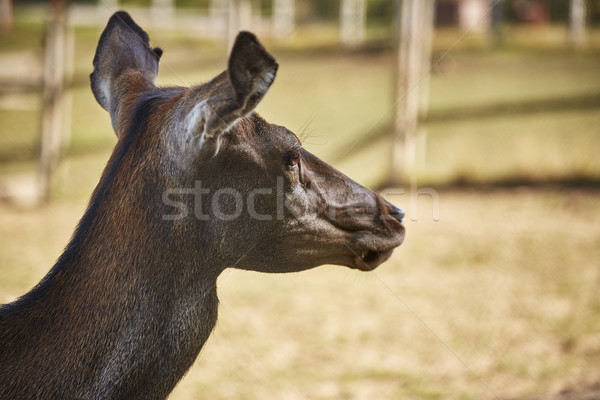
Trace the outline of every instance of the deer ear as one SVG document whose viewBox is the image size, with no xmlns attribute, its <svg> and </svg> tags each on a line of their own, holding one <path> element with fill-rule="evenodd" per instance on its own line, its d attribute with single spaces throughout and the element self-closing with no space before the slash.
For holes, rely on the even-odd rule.
<svg viewBox="0 0 600 400">
<path fill-rule="evenodd" d="M 211 105 L 212 113 L 208 116 L 205 129 L 206 138 L 211 138 L 226 131 L 240 119 L 251 113 L 265 95 L 275 78 L 278 66 L 275 60 L 258 41 L 255 35 L 249 32 L 239 32 L 230 55 L 227 72 L 229 83 L 226 96 L 215 96 L 208 101 Z"/>
<path fill-rule="evenodd" d="M 112 123 L 117 136 L 120 136 L 121 128 L 120 117 L 125 105 L 126 100 L 135 98 L 142 91 L 154 87 L 158 71 L 159 60 L 162 53 L 162 49 L 150 47 L 148 34 L 134 22 L 128 13 L 121 11 L 114 13 L 100 37 L 93 63 L 95 69 L 90 76 L 92 91 L 99 104 L 110 113 Z"/>
<path fill-rule="evenodd" d="M 246 114 L 253 110 L 266 93 L 274 80 L 278 67 L 278 65 L 275 60 L 264 48 L 253 34 L 249 32 L 240 32 L 235 42 L 229 59 L 228 68 L 230 80 L 237 97 L 237 101 L 242 107 L 242 113 Z"/>
</svg>

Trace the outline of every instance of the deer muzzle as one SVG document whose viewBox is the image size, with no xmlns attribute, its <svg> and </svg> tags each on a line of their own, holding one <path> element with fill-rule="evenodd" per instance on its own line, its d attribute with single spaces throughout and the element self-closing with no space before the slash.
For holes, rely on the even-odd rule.
<svg viewBox="0 0 600 400">
<path fill-rule="evenodd" d="M 351 254 L 352 260 L 349 267 L 365 271 L 372 270 L 388 259 L 392 254 L 394 249 L 404 243 L 405 229 L 402 223 L 405 214 L 403 210 L 386 201 L 380 196 L 376 194 L 373 202 L 356 204 L 337 209 L 330 221 L 333 225 L 349 234 L 351 241 L 347 246 Z"/>
</svg>

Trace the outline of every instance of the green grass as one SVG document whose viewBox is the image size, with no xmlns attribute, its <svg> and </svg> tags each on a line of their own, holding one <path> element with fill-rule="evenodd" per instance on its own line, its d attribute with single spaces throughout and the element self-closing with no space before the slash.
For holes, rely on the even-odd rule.
<svg viewBox="0 0 600 400">
<path fill-rule="evenodd" d="M 425 134 L 418 150 L 419 160 L 412 174 L 429 183 L 441 183 L 462 180 L 477 182 L 547 180 L 564 180 L 573 177 L 599 180 L 600 162 L 593 151 L 600 148 L 600 79 L 600 53 L 590 50 L 578 54 L 558 47 L 535 49 L 513 45 L 495 51 L 461 42 L 457 49 L 440 61 L 431 77 L 430 112 L 423 126 Z M 310 42 L 310 29 L 289 44 L 273 46 L 281 66 L 275 85 L 258 109 L 268 120 L 287 126 L 305 136 L 306 147 L 366 183 L 375 184 L 385 179 L 390 152 L 390 125 L 393 112 L 393 57 L 390 51 L 344 52 L 331 46 L 321 49 L 318 41 Z M 94 29 L 78 29 L 77 33 L 74 89 L 69 154 L 80 156 L 100 151 L 106 154 L 114 143 L 106 113 L 96 103 L 89 89 L 88 77 L 98 32 Z M 165 49 L 158 83 L 168 85 L 190 85 L 208 80 L 225 66 L 224 51 L 216 44 L 165 34 L 153 36 L 153 43 Z M 0 171 L 28 169 L 22 162 L 34 160 L 39 125 L 35 120 L 35 111 L 1 111 L 0 141 L 2 145 Z M 454 36 L 451 32 L 437 37 L 438 56 L 443 54 L 441 45 Z"/>
</svg>

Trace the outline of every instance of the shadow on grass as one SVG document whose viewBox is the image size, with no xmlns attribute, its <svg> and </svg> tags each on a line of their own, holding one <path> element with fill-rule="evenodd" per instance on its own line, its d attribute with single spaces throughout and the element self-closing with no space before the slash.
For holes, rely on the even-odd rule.
<svg viewBox="0 0 600 400">
<path fill-rule="evenodd" d="M 517 176 L 508 178 L 482 181 L 472 179 L 468 177 L 459 176 L 452 180 L 443 184 L 433 185 L 437 189 L 446 190 L 444 189 L 465 190 L 475 189 L 480 190 L 509 189 L 523 188 L 544 190 L 551 189 L 580 189 L 596 191 L 600 189 L 600 177 L 581 174 L 574 174 L 569 176 L 557 178 L 533 178 L 525 176 Z"/>
<path fill-rule="evenodd" d="M 575 174 L 558 178 L 533 178 L 525 176 L 518 176 L 502 179 L 492 179 L 484 181 L 474 179 L 460 176 L 446 182 L 438 183 L 419 182 L 419 188 L 431 187 L 437 191 L 450 191 L 467 192 L 471 191 L 484 192 L 490 192 L 498 190 L 503 191 L 513 189 L 523 189 L 544 191 L 551 190 L 570 190 L 574 189 L 592 192 L 596 192 L 600 191 L 600 177 L 584 175 Z M 411 182 L 397 183 L 391 183 L 388 181 L 382 180 L 370 186 L 377 191 L 384 191 L 388 189 L 402 187 L 409 187 Z"/>
<path fill-rule="evenodd" d="M 584 95 L 517 102 L 490 104 L 474 107 L 436 111 L 431 112 L 425 121 L 434 123 L 454 121 L 466 119 L 475 119 L 506 116 L 527 115 L 539 113 L 594 110 L 595 109 L 600 110 L 600 93 L 593 93 Z"/>
<path fill-rule="evenodd" d="M 475 107 L 453 109 L 436 111 L 432 111 L 423 122 L 428 123 L 437 123 L 473 119 L 480 119 L 507 116 L 529 115 L 539 113 L 552 113 L 573 111 L 600 110 L 600 92 L 586 95 L 567 97 L 553 98 L 540 100 L 492 104 Z M 339 161 L 363 151 L 365 147 L 373 145 L 379 140 L 389 136 L 392 128 L 388 125 L 382 125 L 357 138 L 351 138 L 340 145 L 341 152 L 331 157 L 333 162 Z"/>
</svg>

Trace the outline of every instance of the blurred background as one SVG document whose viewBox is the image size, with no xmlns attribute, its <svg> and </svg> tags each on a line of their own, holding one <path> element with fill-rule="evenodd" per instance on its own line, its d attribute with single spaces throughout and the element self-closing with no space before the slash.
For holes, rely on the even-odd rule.
<svg viewBox="0 0 600 400">
<path fill-rule="evenodd" d="M 276 81 L 257 111 L 269 121 L 289 127 L 303 139 L 303 146 L 363 184 L 384 191 L 389 199 L 407 211 L 407 239 L 390 260 L 371 274 L 329 266 L 297 274 L 271 275 L 229 270 L 219 277 L 220 320 L 198 361 L 173 393 L 171 399 L 600 399 L 600 15 L 600 0 L 103 0 L 55 1 L 0 0 L 0 304 L 12 301 L 37 283 L 57 259 L 79 220 L 116 141 L 107 113 L 94 101 L 88 79 L 97 40 L 111 13 L 125 8 L 164 51 L 158 84 L 188 86 L 207 81 L 225 68 L 228 49 L 238 29 L 253 30 L 281 65 Z"/>
</svg>

